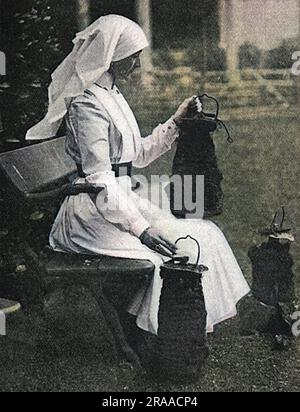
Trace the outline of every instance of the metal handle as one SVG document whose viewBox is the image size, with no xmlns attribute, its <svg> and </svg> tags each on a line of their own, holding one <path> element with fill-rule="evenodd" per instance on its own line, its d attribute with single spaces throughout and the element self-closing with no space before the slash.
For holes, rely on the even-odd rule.
<svg viewBox="0 0 300 412">
<path fill-rule="evenodd" d="M 204 104 L 205 103 L 201 100 L 204 98 L 206 98 L 212 100 L 216 103 L 216 109 L 215 120 L 217 120 L 219 116 L 219 110 L 220 112 L 219 104 L 218 100 L 212 96 L 211 96 L 207 94 L 203 94 L 203 95 L 198 96 L 201 102 Z"/>
<path fill-rule="evenodd" d="M 187 237 L 180 237 L 175 243 L 175 245 L 177 245 L 179 241 L 189 239 L 194 240 L 196 242 L 198 249 L 198 253 L 197 260 L 195 266 L 196 269 L 199 265 L 200 260 L 201 256 L 201 248 L 199 242 L 193 237 L 189 235 L 185 236 Z"/>
<path fill-rule="evenodd" d="M 222 126 L 224 129 L 227 135 L 227 142 L 231 144 L 235 142 L 234 141 L 230 134 L 229 130 L 225 123 L 219 119 L 217 119 L 218 124 Z"/>
<path fill-rule="evenodd" d="M 203 94 L 199 96 L 198 97 L 203 104 L 204 106 L 204 102 L 201 100 L 204 98 L 206 98 L 214 101 L 216 105 L 216 112 L 214 116 L 216 117 L 212 118 L 214 117 L 211 118 L 219 124 L 219 125 L 223 127 L 227 135 L 227 142 L 231 144 L 234 142 L 234 141 L 231 136 L 227 126 L 226 125 L 223 121 L 219 119 L 220 106 L 218 100 L 214 97 L 207 94 Z M 208 114 L 203 111 L 203 114 L 209 117 L 213 115 Z"/>
</svg>

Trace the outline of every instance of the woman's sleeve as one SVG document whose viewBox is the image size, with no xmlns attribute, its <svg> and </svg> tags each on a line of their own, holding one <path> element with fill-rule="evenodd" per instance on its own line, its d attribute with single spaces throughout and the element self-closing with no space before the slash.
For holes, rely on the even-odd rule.
<svg viewBox="0 0 300 412">
<path fill-rule="evenodd" d="M 151 135 L 145 138 L 140 138 L 138 143 L 138 147 L 137 156 L 133 163 L 134 166 L 138 168 L 143 168 L 147 166 L 165 153 L 171 149 L 172 145 L 179 136 L 179 130 L 172 117 L 166 123 L 158 125 L 153 131 Z"/>
<path fill-rule="evenodd" d="M 85 102 L 74 101 L 69 110 L 69 127 L 71 127 L 79 147 L 81 156 L 82 168 L 86 176 L 86 181 L 97 186 L 106 185 L 107 189 L 107 193 L 98 195 L 96 203 L 98 209 L 105 219 L 114 224 L 120 225 L 122 229 L 129 232 L 138 237 L 148 228 L 151 226 L 143 217 L 135 204 L 130 198 L 128 191 L 122 186 L 112 170 L 110 158 L 109 135 L 109 130 L 110 124 L 106 114 L 98 105 L 94 104 L 90 99 Z"/>
</svg>

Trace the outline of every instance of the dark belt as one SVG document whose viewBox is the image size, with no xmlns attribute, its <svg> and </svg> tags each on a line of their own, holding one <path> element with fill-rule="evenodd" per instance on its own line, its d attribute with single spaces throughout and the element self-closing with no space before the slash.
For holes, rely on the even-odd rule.
<svg viewBox="0 0 300 412">
<path fill-rule="evenodd" d="M 116 177 L 118 177 L 127 176 L 132 177 L 132 162 L 130 162 L 128 163 L 112 164 L 112 169 L 115 173 Z M 81 164 L 77 164 L 78 176 L 81 178 L 85 178 L 86 176 L 84 172 L 83 171 L 82 166 Z"/>
</svg>

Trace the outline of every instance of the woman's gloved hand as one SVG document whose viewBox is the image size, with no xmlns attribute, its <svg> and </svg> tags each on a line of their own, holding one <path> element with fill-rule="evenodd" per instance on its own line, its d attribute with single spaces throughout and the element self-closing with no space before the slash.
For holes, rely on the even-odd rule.
<svg viewBox="0 0 300 412">
<path fill-rule="evenodd" d="M 192 113 L 192 115 L 196 115 L 197 113 L 201 113 L 202 109 L 202 105 L 199 98 L 197 96 L 193 96 L 189 98 L 188 98 L 181 104 L 176 112 L 173 117 L 173 118 L 175 122 L 179 127 L 182 123 L 183 119 L 187 117 L 188 113 Z"/>
<path fill-rule="evenodd" d="M 164 256 L 172 258 L 174 254 L 176 254 L 177 249 L 176 245 L 173 244 L 162 236 L 159 231 L 153 228 L 148 228 L 148 229 L 144 231 L 140 237 L 141 242 L 149 248 L 155 252 L 156 252 Z"/>
</svg>

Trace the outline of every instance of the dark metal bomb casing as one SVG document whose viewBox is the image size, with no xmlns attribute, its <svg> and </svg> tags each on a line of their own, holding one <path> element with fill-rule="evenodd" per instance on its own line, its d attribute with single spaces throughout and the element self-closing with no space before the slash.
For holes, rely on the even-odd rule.
<svg viewBox="0 0 300 412">
<path fill-rule="evenodd" d="M 188 113 L 186 118 L 182 120 L 181 129 L 181 135 L 178 141 L 176 152 L 173 162 L 172 175 L 182 177 L 182 188 L 175 187 L 174 183 L 170 183 L 170 196 L 171 210 L 174 216 L 178 218 L 185 218 L 188 214 L 192 214 L 198 212 L 195 210 L 186 210 L 184 206 L 178 211 L 175 200 L 181 190 L 182 205 L 189 204 L 185 200 L 184 178 L 188 176 L 192 177 L 192 201 L 196 203 L 197 193 L 197 176 L 204 176 L 204 218 L 210 218 L 221 214 L 223 210 L 223 194 L 222 185 L 223 176 L 219 168 L 216 153 L 216 149 L 212 135 L 221 124 L 224 127 L 227 134 L 227 139 L 230 144 L 233 141 L 225 124 L 218 118 L 219 112 L 219 105 L 216 99 L 210 96 L 204 95 L 198 97 L 204 104 L 204 98 L 212 100 L 216 103 L 216 109 L 215 113 L 202 112 L 195 115 Z"/>
<path fill-rule="evenodd" d="M 161 266 L 161 270 L 160 275 L 163 280 L 167 282 L 170 281 L 174 282 L 179 281 L 179 283 L 190 282 L 196 284 L 202 280 L 203 274 L 209 270 L 207 266 L 201 265 L 197 265 L 189 263 L 189 257 L 177 257 L 167 262 Z"/>
<path fill-rule="evenodd" d="M 154 360 L 151 366 L 151 373 L 158 379 L 175 381 L 190 382 L 198 379 L 200 371 L 208 354 L 206 338 L 206 330 L 207 314 L 202 284 L 203 273 L 209 270 L 207 267 L 199 264 L 200 254 L 200 246 L 197 264 L 189 264 L 189 257 L 177 257 L 165 263 L 161 268 L 161 277 L 163 280 L 163 284 L 160 301 L 158 320 L 159 325 L 157 342 L 154 351 Z"/>
</svg>

